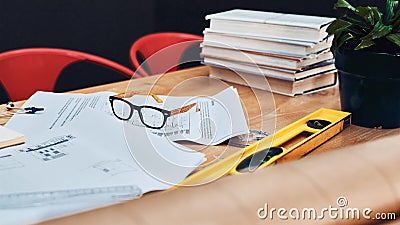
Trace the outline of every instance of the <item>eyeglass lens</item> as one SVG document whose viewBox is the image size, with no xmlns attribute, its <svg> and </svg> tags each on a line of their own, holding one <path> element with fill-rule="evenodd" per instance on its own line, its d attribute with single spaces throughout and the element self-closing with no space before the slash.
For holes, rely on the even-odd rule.
<svg viewBox="0 0 400 225">
<path fill-rule="evenodd" d="M 113 99 L 112 104 L 112 109 L 116 117 L 117 117 L 122 120 L 128 120 L 132 115 L 132 111 L 131 107 L 128 103 L 123 100 L 119 99 Z"/>
<path fill-rule="evenodd" d="M 142 121 L 144 124 L 150 127 L 160 128 L 161 127 L 164 125 L 164 119 L 165 121 L 164 115 L 161 111 L 148 107 L 142 107 L 141 109 Z"/>
<path fill-rule="evenodd" d="M 151 128 L 160 128 L 164 125 L 165 121 L 165 116 L 162 111 L 156 109 L 150 106 L 134 106 L 125 100 L 116 98 L 112 102 L 112 106 L 115 116 L 122 120 L 127 120 L 132 119 L 132 123 L 135 125 L 144 125 Z"/>
</svg>

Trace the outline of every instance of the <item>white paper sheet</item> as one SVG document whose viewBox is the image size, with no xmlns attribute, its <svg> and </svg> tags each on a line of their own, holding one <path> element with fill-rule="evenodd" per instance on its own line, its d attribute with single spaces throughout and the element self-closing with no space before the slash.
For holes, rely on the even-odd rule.
<svg viewBox="0 0 400 225">
<path fill-rule="evenodd" d="M 135 161 L 126 143 L 121 121 L 102 112 L 90 109 L 81 112 L 80 117 L 63 127 L 49 130 L 29 136 L 26 143 L 21 146 L 5 149 L 0 152 L 0 194 L 54 190 L 59 190 L 94 187 L 103 187 L 121 185 L 136 185 L 142 189 L 143 193 L 154 190 L 164 190 L 172 185 L 150 174 L 140 166 Z M 204 155 L 191 150 L 183 151 L 176 151 L 176 146 L 171 144 L 168 140 L 152 135 L 148 137 L 143 137 L 137 142 L 136 151 L 150 150 L 154 148 L 168 156 L 168 161 L 184 161 L 188 167 L 164 166 L 163 171 L 170 176 L 173 182 L 178 182 L 182 180 L 204 160 Z M 28 209 L 0 210 L 1 223 L 14 224 L 30 223 L 95 207 L 111 203 L 95 204 L 88 202 L 83 202 L 72 206 L 58 205 L 36 207 Z M 159 165 L 163 163 L 153 159 L 154 164 Z M 155 145 L 152 137 L 157 140 Z"/>
<path fill-rule="evenodd" d="M 134 96 L 129 99 L 132 103 L 139 105 L 151 105 L 170 110 L 194 103 L 198 105 L 190 109 L 188 112 L 176 115 L 168 118 L 165 126 L 161 129 L 151 129 L 148 131 L 161 136 L 165 136 L 172 141 L 186 140 L 205 145 L 216 145 L 232 137 L 239 135 L 248 133 L 249 129 L 246 120 L 237 90 L 233 87 L 229 87 L 213 96 L 202 96 L 198 97 L 188 96 L 184 97 L 168 96 L 159 96 L 163 101 L 163 103 L 158 103 L 148 96 Z M 138 118 L 132 119 L 134 126 L 143 126 Z"/>
<path fill-rule="evenodd" d="M 143 193 L 154 190 L 163 190 L 181 181 L 204 160 L 204 155 L 173 142 L 179 140 L 188 140 L 203 144 L 217 144 L 233 136 L 246 133 L 248 129 L 238 94 L 234 88 L 229 88 L 214 96 L 208 97 L 187 97 L 159 96 L 165 101 L 161 105 L 154 102 L 148 104 L 171 110 L 196 101 L 198 110 L 194 107 L 189 111 L 170 118 L 165 128 L 160 130 L 148 129 L 139 123 L 119 121 L 112 113 L 108 97 L 113 92 L 101 92 L 93 94 L 61 94 L 37 92 L 23 106 L 45 107 L 45 112 L 34 114 L 17 114 L 5 125 L 26 135 L 26 144 L 6 149 L 0 151 L 0 194 L 8 194 L 18 192 L 25 192 L 96 187 L 104 187 L 120 185 L 136 185 L 142 189 Z M 22 224 L 36 222 L 101 206 L 112 202 L 97 203 L 82 202 L 66 206 L 66 204 L 7 210 L 0 210 L 1 223 L 10 224 Z M 131 101 L 148 101 L 148 96 L 134 96 Z"/>
<path fill-rule="evenodd" d="M 9 120 L 5 126 L 11 128 L 24 134 L 28 137 L 34 134 L 38 131 L 50 130 L 55 128 L 62 127 L 79 117 L 80 113 L 81 113 L 88 109 L 94 109 L 112 115 L 111 107 L 107 97 L 116 93 L 110 92 L 101 92 L 90 94 L 69 94 L 45 92 L 38 91 L 25 102 L 24 107 L 33 106 L 40 107 L 44 107 L 45 111 L 32 114 L 16 114 Z"/>
<path fill-rule="evenodd" d="M 82 116 L 67 127 L 44 132 L 29 136 L 25 145 L 0 151 L 0 156 L 9 156 L 0 158 L 0 192 L 5 193 L 34 190 L 46 190 L 59 189 L 71 187 L 79 188 L 94 184 L 93 186 L 108 185 L 108 179 L 112 185 L 136 184 L 146 192 L 152 190 L 164 189 L 167 185 L 154 183 L 151 178 L 148 184 L 149 176 L 143 172 L 133 159 L 126 143 L 121 121 L 94 110 L 82 111 Z M 182 160 L 195 168 L 203 159 L 203 154 L 189 150 L 185 151 L 176 151 L 176 144 L 172 144 L 168 140 L 152 135 L 148 137 L 138 133 L 141 139 L 135 139 L 137 144 L 135 150 L 141 151 L 145 149 L 156 148 L 165 155 L 169 155 L 168 160 Z M 192 170 L 183 170 L 171 172 L 180 181 Z M 64 139 L 68 140 L 45 148 L 45 144 L 54 144 Z M 38 150 L 34 150 L 39 144 L 43 147 Z M 104 168 L 108 168 L 106 174 Z"/>
<path fill-rule="evenodd" d="M 239 135 L 248 133 L 248 127 L 239 96 L 235 88 L 229 87 L 213 96 L 185 96 L 183 97 L 158 95 L 163 101 L 163 103 L 157 103 L 154 99 L 149 96 L 141 95 L 135 95 L 129 99 L 133 103 L 139 105 L 151 105 L 170 110 L 192 103 L 197 103 L 197 109 L 194 107 L 186 113 L 179 114 L 168 118 L 165 126 L 161 129 L 148 129 L 152 132 L 160 136 L 165 136 L 172 141 L 186 140 L 205 145 L 217 145 L 230 138 Z M 35 133 L 38 130 L 51 129 L 64 126 L 80 116 L 81 113 L 89 109 L 94 109 L 113 116 L 110 104 L 108 100 L 108 96 L 116 93 L 108 92 L 100 92 L 92 94 L 61 94 L 45 92 L 36 92 L 23 106 L 38 106 L 45 107 L 45 111 L 34 115 L 24 114 L 16 115 L 5 125 L 28 136 Z M 133 116 L 130 121 L 134 126 L 144 127 L 138 117 Z"/>
</svg>

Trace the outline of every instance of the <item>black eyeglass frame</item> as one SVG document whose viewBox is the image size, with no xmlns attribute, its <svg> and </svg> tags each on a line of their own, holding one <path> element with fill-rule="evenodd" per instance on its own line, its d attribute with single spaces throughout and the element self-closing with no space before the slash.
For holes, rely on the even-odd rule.
<svg viewBox="0 0 400 225">
<path fill-rule="evenodd" d="M 165 125 L 167 118 L 171 116 L 171 111 L 163 109 L 153 106 L 144 105 L 140 106 L 132 104 L 132 103 L 124 99 L 114 96 L 109 96 L 109 100 L 111 105 L 112 110 L 115 116 L 119 119 L 125 121 L 129 120 L 132 117 L 134 110 L 138 110 L 139 117 L 143 125 L 144 125 L 148 128 L 157 129 L 161 129 Z M 159 111 L 163 114 L 163 119 L 164 117 L 163 123 L 159 126 L 153 126 L 146 124 L 143 118 L 142 112 L 140 111 L 144 108 L 148 108 Z M 129 115 L 127 118 L 123 118 L 117 115 L 115 111 L 113 103 L 116 100 L 123 101 L 129 105 L 131 110 Z"/>
</svg>

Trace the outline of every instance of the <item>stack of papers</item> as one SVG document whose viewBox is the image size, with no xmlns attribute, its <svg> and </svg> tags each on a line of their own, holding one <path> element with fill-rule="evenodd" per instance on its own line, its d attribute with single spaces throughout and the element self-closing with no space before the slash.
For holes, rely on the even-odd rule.
<svg viewBox="0 0 400 225">
<path fill-rule="evenodd" d="M 236 135 L 247 133 L 248 129 L 237 91 L 231 87 L 212 97 L 172 97 L 160 96 L 165 103 L 150 103 L 148 96 L 135 96 L 128 100 L 135 104 L 146 103 L 170 110 L 188 102 L 197 102 L 198 108 L 185 113 L 179 114 L 179 118 L 170 117 L 164 129 L 157 130 L 146 128 L 136 122 L 118 120 L 112 113 L 108 97 L 116 93 L 104 92 L 92 94 L 60 94 L 44 92 L 37 92 L 24 105 L 45 107 L 45 112 L 32 115 L 24 114 L 14 116 L 6 126 L 26 135 L 26 144 L 0 150 L 0 199 L 9 199 L 9 205 L 0 203 L 0 216 L 5 224 L 20 224 L 38 222 L 44 220 L 114 203 L 122 200 L 106 198 L 102 201 L 92 201 L 82 197 L 70 198 L 67 204 L 54 201 L 18 205 L 14 204 L 15 196 L 23 196 L 28 193 L 40 194 L 76 192 L 80 190 L 114 190 L 123 187 L 133 187 L 130 198 L 140 197 L 141 194 L 155 190 L 164 190 L 180 182 L 206 159 L 203 154 L 173 142 L 177 140 L 187 140 L 203 144 L 214 145 Z M 177 128 L 186 132 L 177 132 Z"/>
</svg>

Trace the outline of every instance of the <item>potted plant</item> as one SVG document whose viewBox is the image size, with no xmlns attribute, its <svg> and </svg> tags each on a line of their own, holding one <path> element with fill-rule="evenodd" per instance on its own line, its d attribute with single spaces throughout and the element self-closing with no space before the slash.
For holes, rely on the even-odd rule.
<svg viewBox="0 0 400 225">
<path fill-rule="evenodd" d="M 343 10 L 342 16 L 329 25 L 327 32 L 335 35 L 331 49 L 335 56 L 335 65 L 338 70 L 341 105 L 343 111 L 348 111 L 353 113 L 353 123 L 357 125 L 368 127 L 395 128 L 400 127 L 400 10 L 398 10 L 398 1 L 394 0 L 386 0 L 386 5 L 384 11 L 377 7 L 365 6 L 354 7 L 345 0 L 339 0 L 333 8 Z"/>
</svg>

